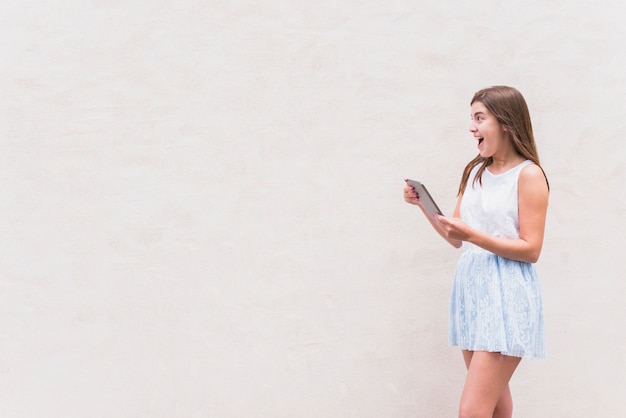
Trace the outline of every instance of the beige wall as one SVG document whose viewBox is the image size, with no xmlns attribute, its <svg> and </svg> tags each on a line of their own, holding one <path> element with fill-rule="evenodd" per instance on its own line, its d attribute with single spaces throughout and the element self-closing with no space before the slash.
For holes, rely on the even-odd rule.
<svg viewBox="0 0 626 418">
<path fill-rule="evenodd" d="M 452 211 L 462 165 L 476 152 L 468 131 L 470 98 L 477 89 L 497 83 L 518 86 L 529 101 L 540 151 L 552 188 L 544 251 L 538 266 L 544 290 L 548 359 L 523 362 L 512 383 L 518 417 L 626 417 L 625 281 L 622 245 L 625 231 L 626 32 L 618 2 L 514 1 L 445 2 L 373 1 L 322 2 L 266 1 L 8 1 L 3 3 L 0 120 L 0 415 L 13 418 L 66 417 L 454 417 L 465 371 L 458 349 L 447 347 L 447 306 L 451 276 L 458 256 L 401 197 L 403 176 L 422 178 L 447 213 Z"/>
</svg>

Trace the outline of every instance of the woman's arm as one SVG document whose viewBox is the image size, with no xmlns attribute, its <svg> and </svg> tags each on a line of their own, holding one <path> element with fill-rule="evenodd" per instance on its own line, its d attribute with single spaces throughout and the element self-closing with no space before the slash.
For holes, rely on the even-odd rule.
<svg viewBox="0 0 626 418">
<path fill-rule="evenodd" d="M 449 243 L 456 248 L 461 248 L 462 240 L 452 238 L 447 236 L 441 226 L 434 218 L 430 216 L 421 202 L 414 189 L 410 185 L 406 184 L 404 190 L 404 198 L 406 202 L 416 205 L 420 208 L 433 227 L 441 237 L 442 237 Z M 454 217 L 459 217 L 460 209 L 460 204 L 462 195 L 459 195 L 454 213 Z"/>
<path fill-rule="evenodd" d="M 536 165 L 530 165 L 522 169 L 518 183 L 518 202 L 520 235 L 519 239 L 498 238 L 473 229 L 457 218 L 448 218 L 437 215 L 436 220 L 440 225 L 444 237 L 470 242 L 478 246 L 503 257 L 520 261 L 533 263 L 537 261 L 541 252 L 543 242 L 548 201 L 548 188 L 542 169 Z"/>
</svg>

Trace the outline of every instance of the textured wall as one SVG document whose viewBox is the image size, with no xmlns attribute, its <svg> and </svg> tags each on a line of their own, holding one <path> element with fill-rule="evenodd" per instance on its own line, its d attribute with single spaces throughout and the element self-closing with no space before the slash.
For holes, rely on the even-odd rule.
<svg viewBox="0 0 626 418">
<path fill-rule="evenodd" d="M 66 417 L 453 417 L 463 382 L 464 368 L 458 349 L 447 347 L 447 308 L 449 287 L 458 252 L 439 239 L 416 209 L 401 201 L 402 178 L 406 176 L 423 179 L 446 212 L 452 212 L 461 169 L 477 151 L 469 133 L 469 101 L 475 90 L 498 83 L 519 87 L 529 102 L 541 154 L 552 188 L 544 252 L 538 266 L 544 291 L 549 358 L 523 362 L 512 382 L 518 417 L 625 417 L 626 369 L 625 274 L 621 257 L 625 228 L 626 35 L 618 2 L 513 1 L 483 0 L 476 2 L 332 1 L 23 1 L 7 0 L 1 13 L 0 178 L 0 416 L 13 418 Z"/>
</svg>

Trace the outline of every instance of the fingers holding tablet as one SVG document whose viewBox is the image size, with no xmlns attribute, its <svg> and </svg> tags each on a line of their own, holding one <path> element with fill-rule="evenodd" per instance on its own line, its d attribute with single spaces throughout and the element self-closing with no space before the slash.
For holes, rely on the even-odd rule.
<svg viewBox="0 0 626 418">
<path fill-rule="evenodd" d="M 405 201 L 415 204 L 421 204 L 431 217 L 435 217 L 435 214 L 444 215 L 426 188 L 421 182 L 414 180 L 409 179 L 405 179 L 407 186 L 405 186 Z M 412 197 L 407 197 L 407 189 L 412 190 L 415 195 Z"/>
</svg>

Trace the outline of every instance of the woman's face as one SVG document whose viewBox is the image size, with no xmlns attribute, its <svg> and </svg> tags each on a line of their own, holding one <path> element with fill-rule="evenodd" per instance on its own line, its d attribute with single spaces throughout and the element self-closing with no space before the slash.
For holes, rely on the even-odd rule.
<svg viewBox="0 0 626 418">
<path fill-rule="evenodd" d="M 478 141 L 477 147 L 481 156 L 486 158 L 491 157 L 497 152 L 504 140 L 504 135 L 505 129 L 490 111 L 486 108 L 482 102 L 476 101 L 471 106 L 471 122 L 469 130 Z"/>
</svg>

